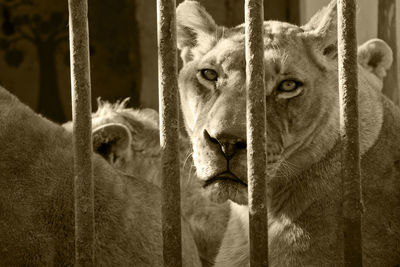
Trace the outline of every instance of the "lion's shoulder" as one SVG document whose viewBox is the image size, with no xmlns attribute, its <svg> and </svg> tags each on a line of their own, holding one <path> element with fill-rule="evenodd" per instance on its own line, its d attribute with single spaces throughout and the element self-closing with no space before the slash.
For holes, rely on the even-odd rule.
<svg viewBox="0 0 400 267">
<path fill-rule="evenodd" d="M 0 234 L 2 241 L 0 245 L 0 265 L 52 265 L 56 259 L 68 265 L 74 265 L 74 199 L 74 182 L 72 140 L 71 132 L 37 114 L 4 89 L 0 87 L 0 142 L 2 146 L 0 157 L 0 184 L 1 220 Z M 150 266 L 162 266 L 161 205 L 160 189 L 142 179 L 123 174 L 113 168 L 98 155 L 93 155 L 93 165 L 96 232 L 95 254 L 97 264 L 107 266 L 127 265 Z M 188 232 L 185 241 L 183 259 L 187 266 L 200 266 L 200 262 L 194 242 Z"/>
</svg>

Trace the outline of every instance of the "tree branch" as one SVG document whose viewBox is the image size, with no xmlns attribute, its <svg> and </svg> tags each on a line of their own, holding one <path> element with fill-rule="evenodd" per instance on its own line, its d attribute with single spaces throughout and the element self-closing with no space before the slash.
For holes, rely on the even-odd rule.
<svg viewBox="0 0 400 267">
<path fill-rule="evenodd" d="M 6 41 L 12 43 L 16 43 L 22 40 L 23 40 L 22 36 L 18 36 L 14 37 L 5 39 L 8 40 Z"/>
<path fill-rule="evenodd" d="M 28 5 L 32 6 L 33 5 L 31 1 L 22 1 L 18 2 L 9 4 L 11 3 L 1 3 L 0 6 L 6 7 L 11 9 L 18 8 L 20 6 Z"/>
<path fill-rule="evenodd" d="M 20 36 L 25 39 L 33 43 L 36 43 L 36 39 L 35 36 L 33 36 L 27 32 L 26 32 L 20 27 L 16 27 L 16 29 Z"/>
<path fill-rule="evenodd" d="M 68 39 L 68 35 L 64 34 L 65 35 L 58 36 L 58 37 L 54 39 L 54 43 L 57 45 L 62 42 L 65 41 L 69 40 Z"/>
<path fill-rule="evenodd" d="M 49 35 L 48 40 L 54 39 L 54 42 L 57 43 L 61 41 L 66 40 L 67 35 L 65 30 L 64 25 L 62 25 L 54 31 Z"/>
</svg>

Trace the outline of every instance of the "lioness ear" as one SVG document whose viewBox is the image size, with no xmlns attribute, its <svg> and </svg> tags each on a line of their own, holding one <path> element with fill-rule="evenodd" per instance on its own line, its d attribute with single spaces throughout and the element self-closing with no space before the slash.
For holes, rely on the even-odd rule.
<svg viewBox="0 0 400 267">
<path fill-rule="evenodd" d="M 332 0 L 329 5 L 323 8 L 314 15 L 307 24 L 301 27 L 313 38 L 313 42 L 316 42 L 317 48 L 325 56 L 332 58 L 337 58 L 337 0 Z"/>
<path fill-rule="evenodd" d="M 358 51 L 358 63 L 366 69 L 374 74 L 381 80 L 386 77 L 387 71 L 392 66 L 393 58 L 393 53 L 391 48 L 387 44 L 387 43 L 382 40 L 378 39 L 372 39 L 359 46 Z"/>
<path fill-rule="evenodd" d="M 129 129 L 125 125 L 118 123 L 111 123 L 100 126 L 93 130 L 93 151 L 99 154 L 105 158 L 110 164 L 114 164 L 118 160 L 122 160 L 127 161 L 131 156 L 131 151 L 132 137 Z"/>
<path fill-rule="evenodd" d="M 177 21 L 177 43 L 178 47 L 181 51 L 181 56 L 184 63 L 188 62 L 193 59 L 193 48 L 203 45 L 209 45 L 215 43 L 218 34 L 218 27 L 213 19 L 201 5 L 196 1 L 190 1 L 186 0 L 178 6 L 176 11 Z"/>
</svg>

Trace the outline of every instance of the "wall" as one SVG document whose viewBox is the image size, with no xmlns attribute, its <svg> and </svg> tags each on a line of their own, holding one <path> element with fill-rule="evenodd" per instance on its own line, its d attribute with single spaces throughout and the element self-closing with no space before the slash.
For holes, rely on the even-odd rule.
<svg viewBox="0 0 400 267">
<path fill-rule="evenodd" d="M 71 119 L 71 106 L 68 43 L 68 9 L 66 0 L 0 0 L 0 84 L 6 88 L 35 110 L 53 120 L 60 122 Z M 91 55 L 92 106 L 96 109 L 96 98 L 100 96 L 111 101 L 132 96 L 132 104 L 138 104 L 139 100 L 141 74 L 136 19 L 133 15 L 135 11 L 135 2 L 131 0 L 118 0 L 118 6 L 114 0 L 89 0 L 89 28 Z"/>
</svg>

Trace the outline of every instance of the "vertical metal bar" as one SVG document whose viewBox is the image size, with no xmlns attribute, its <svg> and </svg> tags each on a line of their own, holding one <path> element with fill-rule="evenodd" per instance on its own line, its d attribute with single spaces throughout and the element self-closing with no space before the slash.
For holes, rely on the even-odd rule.
<svg viewBox="0 0 400 267">
<path fill-rule="evenodd" d="M 343 199 L 343 212 L 344 256 L 345 266 L 362 266 L 362 250 L 361 217 L 362 210 L 361 195 L 360 164 L 359 145 L 358 96 L 357 52 L 356 27 L 356 0 L 338 0 L 337 10 L 338 18 L 338 73 L 340 112 L 340 130 L 342 146 L 341 158 Z"/>
<path fill-rule="evenodd" d="M 177 267 L 182 266 L 181 251 L 181 226 L 180 203 L 180 179 L 179 158 L 178 111 L 177 68 L 176 27 L 176 16 L 175 12 L 176 0 L 157 0 L 158 39 L 159 93 L 160 117 L 160 141 L 162 152 L 162 218 L 163 250 L 164 266 L 173 267 Z"/>
<path fill-rule="evenodd" d="M 397 27 L 396 20 L 397 22 L 396 9 L 396 0 L 379 0 L 378 11 L 378 37 L 387 42 L 392 49 L 393 53 L 393 62 L 391 67 L 388 71 L 387 75 L 384 80 L 383 93 L 391 99 L 395 103 L 399 105 L 400 103 L 400 96 L 399 79 L 397 59 Z"/>
<path fill-rule="evenodd" d="M 246 76 L 247 98 L 247 154 L 248 176 L 249 232 L 250 256 L 250 266 L 268 266 L 268 220 L 267 203 L 266 180 L 266 102 L 264 79 L 264 51 L 263 28 L 263 0 L 245 0 L 245 12 Z"/>
<path fill-rule="evenodd" d="M 75 199 L 74 203 L 75 213 L 75 264 L 78 266 L 94 266 L 94 188 L 92 158 L 92 150 L 91 109 L 91 90 L 90 73 L 89 50 L 88 23 L 88 18 L 87 14 L 88 10 L 87 0 L 69 0 L 69 23 L 70 45 L 71 78 L 73 130 L 74 177 L 74 191 Z"/>
</svg>

